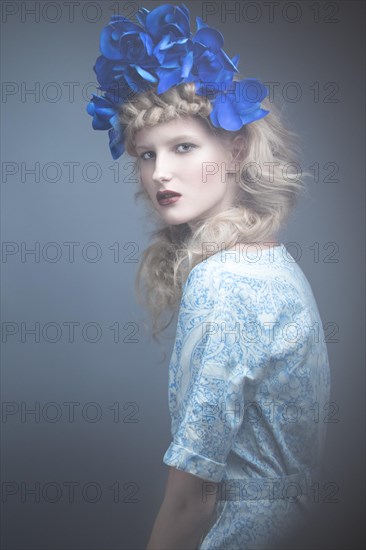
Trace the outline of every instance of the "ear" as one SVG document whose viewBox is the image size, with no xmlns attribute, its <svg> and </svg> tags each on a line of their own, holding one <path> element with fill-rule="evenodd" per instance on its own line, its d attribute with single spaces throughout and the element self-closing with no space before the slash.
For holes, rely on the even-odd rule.
<svg viewBox="0 0 366 550">
<path fill-rule="evenodd" d="M 246 152 L 246 142 L 244 136 L 240 135 L 238 135 L 232 140 L 230 148 L 231 148 L 231 161 L 233 164 L 238 162 L 242 162 L 245 158 Z"/>
</svg>

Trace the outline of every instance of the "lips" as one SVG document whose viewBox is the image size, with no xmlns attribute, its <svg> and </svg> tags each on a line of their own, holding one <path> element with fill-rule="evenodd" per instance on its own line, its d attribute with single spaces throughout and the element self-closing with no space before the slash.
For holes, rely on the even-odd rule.
<svg viewBox="0 0 366 550">
<path fill-rule="evenodd" d="M 168 199 L 173 197 L 177 197 L 182 196 L 178 193 L 170 190 L 165 190 L 163 191 L 158 191 L 156 195 L 156 197 L 158 201 L 159 202 L 163 200 Z"/>
</svg>

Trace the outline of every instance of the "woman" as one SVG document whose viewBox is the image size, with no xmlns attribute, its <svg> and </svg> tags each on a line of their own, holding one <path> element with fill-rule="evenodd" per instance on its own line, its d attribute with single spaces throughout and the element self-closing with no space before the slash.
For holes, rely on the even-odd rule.
<svg viewBox="0 0 366 550">
<path fill-rule="evenodd" d="M 126 152 L 136 159 L 141 188 L 135 195 L 143 197 L 160 227 L 154 232 L 154 239 L 143 255 L 137 278 L 137 291 L 142 279 L 146 290 L 144 302 L 152 314 L 154 338 L 166 328 L 160 317 L 168 310 L 178 311 L 177 333 L 169 366 L 169 405 L 172 423 L 172 441 L 162 460 L 170 467 L 165 495 L 146 549 L 211 549 L 281 548 L 296 527 L 305 521 L 311 498 L 311 484 L 319 478 L 325 436 L 325 424 L 316 417 L 329 398 L 329 365 L 321 320 L 312 290 L 303 272 L 277 237 L 304 186 L 293 170 L 296 162 L 294 135 L 285 129 L 273 105 L 269 113 L 266 88 L 256 79 L 237 80 L 237 57 L 230 60 L 223 50 L 223 35 L 197 18 L 197 33 L 193 36 L 189 29 L 189 10 L 184 6 L 162 5 L 150 12 L 141 7 L 134 23 L 116 15 L 101 34 L 101 54 L 94 68 L 105 97 L 93 97 L 87 108 L 96 129 L 108 129 L 113 159 Z M 249 88 L 255 86 L 257 94 L 251 97 Z"/>
</svg>

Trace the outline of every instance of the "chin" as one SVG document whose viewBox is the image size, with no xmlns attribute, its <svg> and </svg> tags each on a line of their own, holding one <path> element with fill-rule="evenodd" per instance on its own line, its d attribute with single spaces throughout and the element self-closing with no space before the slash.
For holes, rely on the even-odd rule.
<svg viewBox="0 0 366 550">
<path fill-rule="evenodd" d="M 190 222 L 190 217 L 188 216 L 179 215 L 178 213 L 170 212 L 164 212 L 163 213 L 161 209 L 159 209 L 159 213 L 160 217 L 163 221 L 169 225 L 179 225 Z"/>
</svg>

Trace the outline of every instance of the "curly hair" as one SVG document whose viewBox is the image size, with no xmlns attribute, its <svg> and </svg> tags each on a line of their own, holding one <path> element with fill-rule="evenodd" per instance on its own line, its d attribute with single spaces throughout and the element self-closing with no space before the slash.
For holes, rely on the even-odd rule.
<svg viewBox="0 0 366 550">
<path fill-rule="evenodd" d="M 140 181 L 138 190 L 135 194 L 135 199 L 144 198 L 158 228 L 151 233 L 152 241 L 142 255 L 135 282 L 135 291 L 138 302 L 149 310 L 152 320 L 152 334 L 155 341 L 159 341 L 158 335 L 169 326 L 179 305 L 184 283 L 193 267 L 212 254 L 217 253 L 217 248 L 209 253 L 203 243 L 225 243 L 226 250 L 233 247 L 238 243 L 258 243 L 274 236 L 287 220 L 301 192 L 306 189 L 303 182 L 304 174 L 298 171 L 299 153 L 297 135 L 285 127 L 281 120 L 279 109 L 267 99 L 262 102 L 262 107 L 271 111 L 265 117 L 242 127 L 239 131 L 231 132 L 213 126 L 209 118 L 212 107 L 210 100 L 205 96 L 197 95 L 194 83 L 190 82 L 173 87 L 159 95 L 152 89 L 139 94 L 121 106 L 118 119 L 124 128 L 126 152 L 132 157 L 136 157 L 135 166 L 139 173 L 140 159 L 135 148 L 135 134 L 141 129 L 182 117 L 193 117 L 205 123 L 212 134 L 219 137 L 228 147 L 238 134 L 244 137 L 243 161 L 239 163 L 238 198 L 235 204 L 203 221 L 194 230 L 186 223 L 178 225 L 167 225 L 162 222 L 153 206 L 152 202 Z M 168 323 L 162 323 L 162 315 L 169 310 L 173 311 Z M 142 282 L 145 288 L 145 295 L 141 292 Z"/>
</svg>

